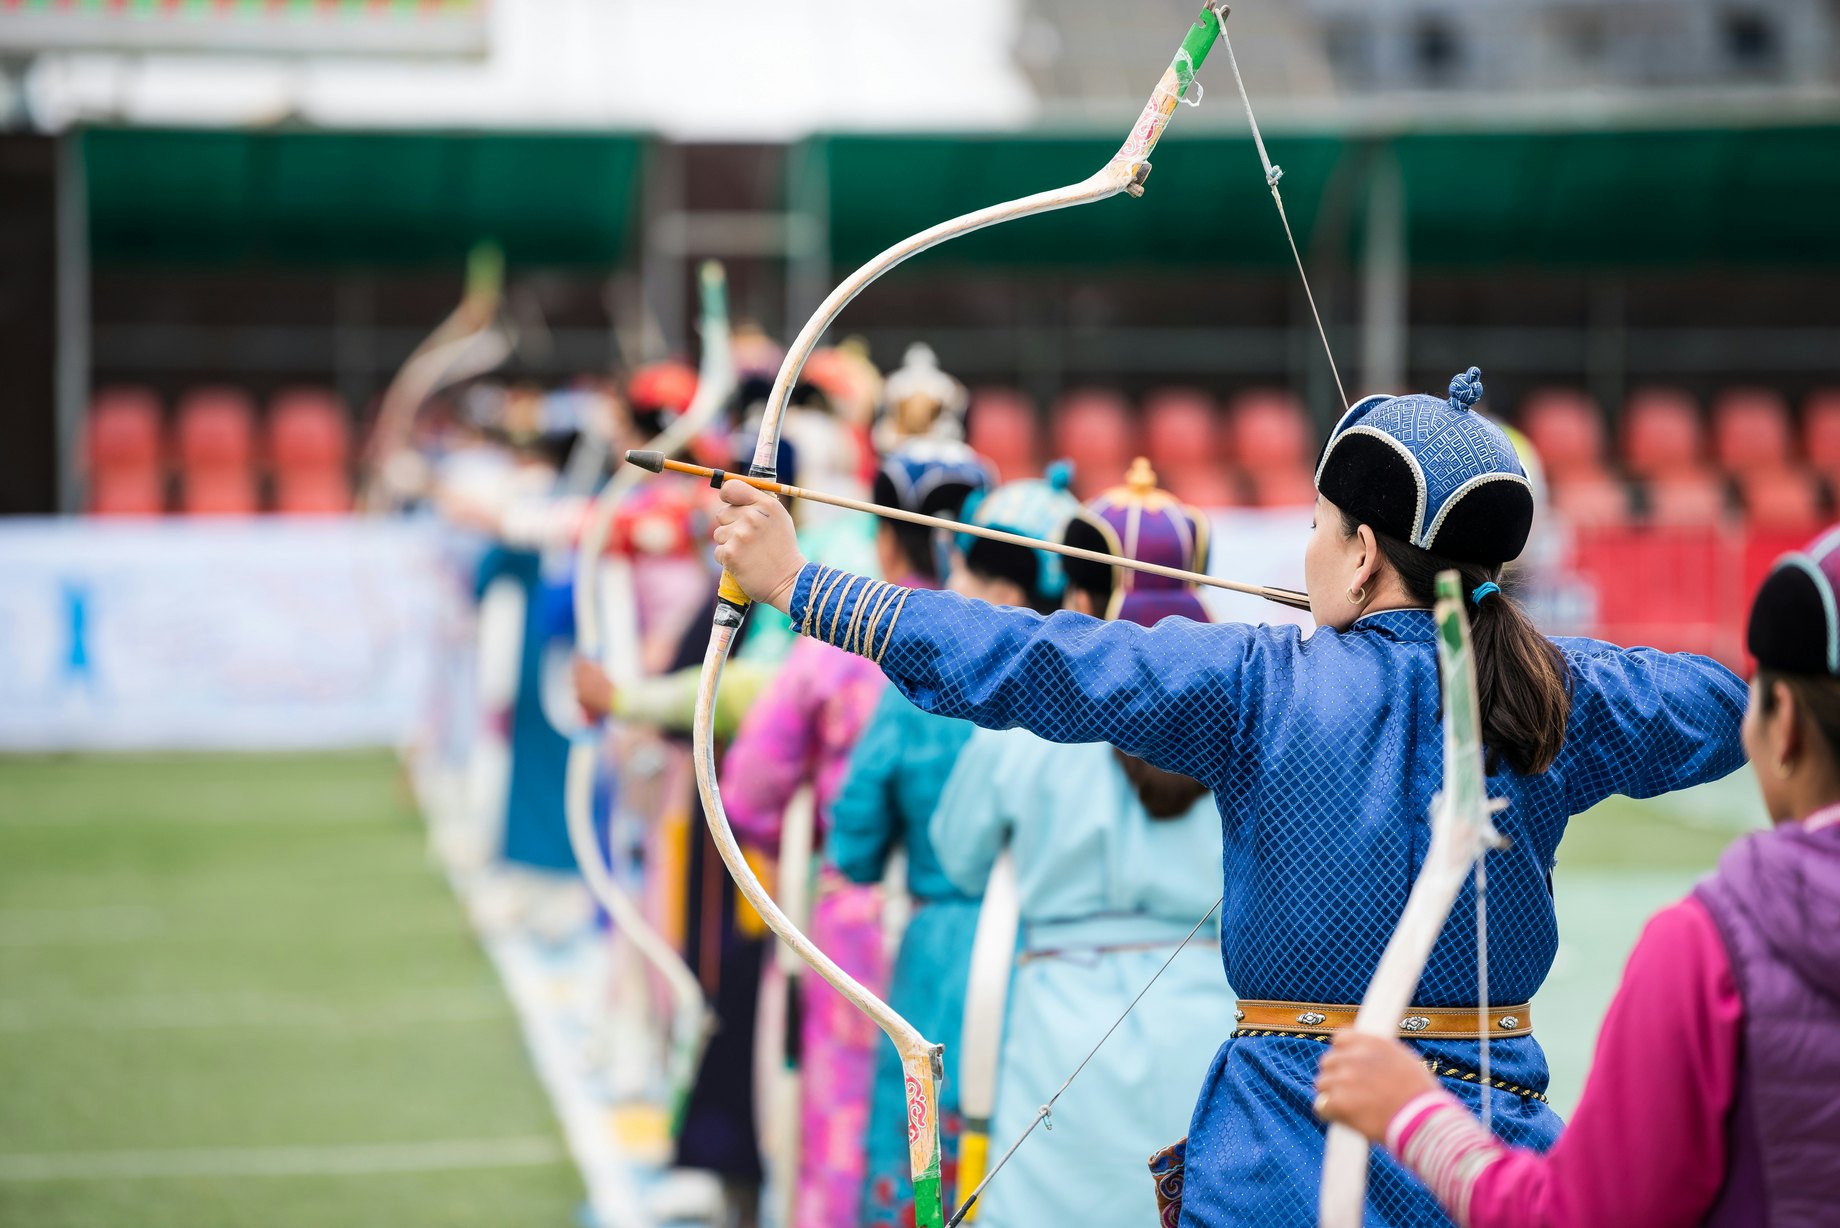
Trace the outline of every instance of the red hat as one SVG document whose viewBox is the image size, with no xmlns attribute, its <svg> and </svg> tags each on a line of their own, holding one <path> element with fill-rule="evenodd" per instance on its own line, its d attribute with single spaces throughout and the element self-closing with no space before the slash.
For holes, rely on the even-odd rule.
<svg viewBox="0 0 1840 1228">
<path fill-rule="evenodd" d="M 664 410 L 682 413 L 694 398 L 697 386 L 697 375 L 694 369 L 681 362 L 668 360 L 648 364 L 638 369 L 627 384 L 627 398 L 633 409 L 640 412 Z"/>
</svg>

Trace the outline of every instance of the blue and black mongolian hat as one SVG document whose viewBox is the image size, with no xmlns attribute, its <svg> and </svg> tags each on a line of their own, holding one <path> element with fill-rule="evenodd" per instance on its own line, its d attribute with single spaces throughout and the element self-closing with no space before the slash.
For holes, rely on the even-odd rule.
<svg viewBox="0 0 1840 1228">
<path fill-rule="evenodd" d="M 957 519 L 967 499 L 996 485 L 994 470 L 988 461 L 966 444 L 952 439 L 914 438 L 900 443 L 882 460 L 874 479 L 873 498 L 877 504 L 917 513 Z"/>
<path fill-rule="evenodd" d="M 882 459 L 873 482 L 873 500 L 878 505 L 957 521 L 967 501 L 988 491 L 997 483 L 994 469 L 987 460 L 961 441 L 939 438 L 916 438 L 903 441 Z M 946 534 L 892 520 L 887 522 L 898 539 L 903 539 L 908 557 L 934 579 L 943 578 L 950 570 L 950 543 Z"/>
<path fill-rule="evenodd" d="M 1747 632 L 1747 648 L 1760 666 L 1792 674 L 1831 677 L 1840 676 L 1840 612 L 1835 594 L 1840 588 L 1840 528 L 1832 528 L 1803 551 L 1790 553 L 1778 560 L 1760 588 L 1752 606 Z"/>
<path fill-rule="evenodd" d="M 1533 488 L 1505 432 L 1472 409 L 1484 394 L 1479 368 L 1472 367 L 1451 380 L 1448 400 L 1422 394 L 1368 396 L 1351 407 L 1338 423 L 1326 445 L 1316 473 L 1316 489 L 1326 499 L 1378 532 L 1446 559 L 1494 567 L 1517 558 L 1529 538 L 1534 510 Z"/>
</svg>

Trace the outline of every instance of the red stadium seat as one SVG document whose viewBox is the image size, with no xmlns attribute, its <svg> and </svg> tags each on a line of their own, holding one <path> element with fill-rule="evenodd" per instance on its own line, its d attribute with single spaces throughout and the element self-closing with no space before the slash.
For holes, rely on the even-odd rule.
<svg viewBox="0 0 1840 1228">
<path fill-rule="evenodd" d="M 336 515 L 351 512 L 353 499 L 350 481 L 343 470 L 336 471 L 282 472 L 277 474 L 275 486 L 275 512 L 288 515 Z"/>
<path fill-rule="evenodd" d="M 1303 406 L 1291 393 L 1281 390 L 1253 390 L 1237 396 L 1230 410 L 1228 431 L 1230 452 L 1243 468 L 1253 473 L 1269 468 L 1291 470 L 1310 467 L 1313 460 L 1312 434 Z"/>
<path fill-rule="evenodd" d="M 99 390 L 92 403 L 88 427 L 87 448 L 89 463 L 93 471 L 158 467 L 162 460 L 162 411 L 158 397 L 152 390 L 138 387 L 117 387 Z"/>
<path fill-rule="evenodd" d="M 1183 501 L 1203 510 L 1233 506 L 1243 501 L 1239 484 L 1228 469 L 1210 461 L 1157 470 L 1162 486 Z"/>
<path fill-rule="evenodd" d="M 1695 403 L 1685 391 L 1669 388 L 1649 388 L 1632 393 L 1625 405 L 1622 444 L 1625 467 L 1635 476 L 1647 478 L 1697 469 L 1703 463 L 1704 447 L 1703 429 Z"/>
<path fill-rule="evenodd" d="M 89 493 L 90 513 L 99 516 L 159 516 L 165 511 L 165 477 L 158 468 L 148 467 L 131 469 L 103 469 L 92 474 Z"/>
<path fill-rule="evenodd" d="M 1715 401 L 1712 415 L 1715 456 L 1719 465 L 1729 472 L 1740 473 L 1758 469 L 1769 471 L 1780 470 L 1790 463 L 1792 449 L 1790 415 L 1784 398 L 1776 391 L 1760 388 L 1737 388 L 1724 391 Z"/>
<path fill-rule="evenodd" d="M 1152 391 L 1145 399 L 1143 409 L 1146 455 L 1159 473 L 1187 467 L 1218 457 L 1221 451 L 1221 435 L 1218 410 L 1214 399 L 1202 389 L 1169 388 Z"/>
<path fill-rule="evenodd" d="M 1119 483 L 1138 452 L 1136 424 L 1124 399 L 1116 390 L 1089 388 L 1071 390 L 1058 400 L 1053 417 L 1053 437 L 1056 454 L 1075 463 L 1075 493 L 1084 499 Z"/>
<path fill-rule="evenodd" d="M 1605 460 L 1605 417 L 1594 399 L 1580 389 L 1549 388 L 1532 391 L 1522 403 L 1520 418 L 1522 430 L 1533 444 L 1549 477 L 1556 481 L 1573 472 L 1600 470 Z"/>
<path fill-rule="evenodd" d="M 1263 507 L 1282 507 L 1305 506 L 1313 504 L 1316 497 L 1313 472 L 1308 467 L 1266 467 L 1258 470 L 1246 470 L 1245 475 L 1253 505 Z"/>
<path fill-rule="evenodd" d="M 1727 510 L 1725 481 L 1708 469 L 1674 471 L 1653 480 L 1646 485 L 1649 519 L 1658 523 L 1682 525 L 1715 523 L 1724 517 Z"/>
<path fill-rule="evenodd" d="M 255 477 L 249 468 L 204 468 L 182 471 L 180 486 L 180 512 L 193 516 L 242 516 L 255 514 L 259 509 Z"/>
<path fill-rule="evenodd" d="M 190 390 L 180 402 L 177 425 L 178 463 L 183 470 L 203 467 L 224 468 L 250 465 L 253 459 L 255 413 L 251 400 L 243 391 L 231 388 L 208 387 Z"/>
<path fill-rule="evenodd" d="M 166 484 L 162 413 L 159 397 L 150 389 L 138 387 L 113 387 L 100 390 L 94 398 L 87 427 L 86 446 L 90 511 L 96 515 L 121 516 L 160 515 L 164 509 Z"/>
<path fill-rule="evenodd" d="M 1579 468 L 1567 473 L 1563 479 L 1549 482 L 1549 500 L 1553 509 L 1574 525 L 1586 524 L 1590 525 L 1620 523 L 1627 521 L 1630 510 L 1630 494 L 1627 486 L 1606 468 L 1599 467 L 1590 469 Z"/>
<path fill-rule="evenodd" d="M 268 421 L 268 455 L 276 470 L 343 470 L 348 463 L 350 451 L 350 418 L 344 403 L 333 391 L 317 388 L 295 388 L 280 392 L 271 403 Z"/>
<path fill-rule="evenodd" d="M 1778 468 L 1754 468 L 1741 475 L 1737 480 L 1747 526 L 1752 529 L 1813 531 L 1821 522 L 1821 497 L 1817 482 L 1807 471 L 1785 466 Z"/>
<path fill-rule="evenodd" d="M 1803 450 L 1810 464 L 1822 473 L 1832 475 L 1840 472 L 1840 388 L 1822 388 L 1810 393 L 1803 407 Z"/>
<path fill-rule="evenodd" d="M 1042 470 L 1040 424 L 1033 401 L 1018 390 L 1000 387 L 985 387 L 972 391 L 968 413 L 967 432 L 970 446 L 993 463 L 1003 481 L 1040 474 Z"/>
</svg>

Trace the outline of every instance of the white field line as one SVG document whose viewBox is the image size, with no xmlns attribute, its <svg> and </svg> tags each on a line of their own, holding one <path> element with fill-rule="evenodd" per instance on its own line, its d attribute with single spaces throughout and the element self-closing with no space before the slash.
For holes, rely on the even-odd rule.
<svg viewBox="0 0 1840 1228">
<path fill-rule="evenodd" d="M 246 1027 L 304 1027 L 353 1031 L 426 1024 L 465 1023 L 507 1018 L 511 1013 L 501 993 L 494 988 L 433 991 L 398 996 L 369 1005 L 335 1003 L 307 998 L 241 991 L 84 998 L 30 1002 L 0 1002 L 0 1033 L 76 1029 L 105 1032 Z"/>
<path fill-rule="evenodd" d="M 584 1181 L 597 1224 L 604 1228 L 655 1228 L 637 1183 L 630 1158 L 621 1152 L 608 1125 L 606 1109 L 589 1091 L 575 1047 L 555 1006 L 556 980 L 529 940 L 487 937 L 483 942 L 518 1013 L 533 1062 L 561 1122 L 565 1138 Z"/>
<path fill-rule="evenodd" d="M 558 1007 L 558 998 L 568 993 L 570 977 L 547 963 L 532 939 L 485 934 L 475 930 L 515 1009 L 532 1061 L 560 1121 L 569 1150 L 582 1177 L 597 1228 L 660 1228 L 641 1190 L 639 1166 L 621 1148 L 609 1123 L 607 1107 L 594 1093 L 584 1073 L 579 1052 L 580 1038 L 569 1034 L 569 1021 Z M 463 820 L 453 804 L 459 793 L 445 788 L 432 764 L 416 771 L 411 763 L 413 788 L 431 827 L 454 826 Z M 467 872 L 451 864 L 444 867 L 454 895 L 465 903 L 471 893 Z M 578 969 L 572 979 L 583 980 Z"/>
<path fill-rule="evenodd" d="M 509 1138 L 363 1145 L 131 1150 L 108 1151 L 0 1154 L 0 1182 L 189 1177 L 320 1176 L 391 1174 L 546 1165 L 566 1160 L 566 1151 L 553 1139 L 541 1135 Z"/>
<path fill-rule="evenodd" d="M 153 907 L 115 904 L 86 907 L 60 907 L 0 909 L 0 947 L 24 947 L 81 943 L 137 941 L 164 924 L 163 914 Z"/>
<path fill-rule="evenodd" d="M 22 911 L 9 916 L 0 915 L 0 949 L 132 944 L 189 945 L 278 945 L 292 940 L 298 931 L 288 926 L 247 919 L 220 923 L 192 914 L 176 925 L 173 918 L 152 911 L 124 907 L 117 909 L 46 910 L 36 918 Z M 455 933 L 451 916 L 434 915 L 385 922 L 348 921 L 332 918 L 315 925 L 315 938 L 355 941 L 374 939 L 450 937 Z"/>
</svg>

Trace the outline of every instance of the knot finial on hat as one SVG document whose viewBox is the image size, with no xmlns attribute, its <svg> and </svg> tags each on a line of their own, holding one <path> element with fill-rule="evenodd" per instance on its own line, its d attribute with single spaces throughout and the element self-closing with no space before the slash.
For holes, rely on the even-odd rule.
<svg viewBox="0 0 1840 1228">
<path fill-rule="evenodd" d="M 1158 478 L 1147 457 L 1138 456 L 1125 475 L 1125 485 L 1141 497 L 1157 490 Z"/>
<path fill-rule="evenodd" d="M 1075 474 L 1075 466 L 1071 460 L 1063 458 L 1049 464 L 1044 474 L 1044 480 L 1051 489 L 1057 491 L 1066 491 L 1071 488 Z"/>
<path fill-rule="evenodd" d="M 1471 409 L 1484 393 L 1479 367 L 1472 366 L 1466 371 L 1452 378 L 1449 387 L 1449 401 L 1452 407 L 1460 411 Z"/>
</svg>

